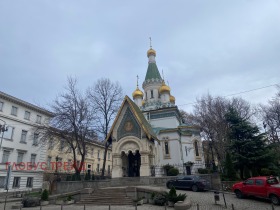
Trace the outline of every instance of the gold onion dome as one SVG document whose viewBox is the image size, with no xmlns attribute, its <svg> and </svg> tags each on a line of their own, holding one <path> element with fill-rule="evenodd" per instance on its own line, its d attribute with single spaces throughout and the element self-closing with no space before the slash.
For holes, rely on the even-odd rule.
<svg viewBox="0 0 280 210">
<path fill-rule="evenodd" d="M 166 92 L 170 93 L 170 89 L 171 90 L 169 86 L 166 85 L 164 81 L 163 82 L 159 90 L 160 93 Z"/>
<path fill-rule="evenodd" d="M 135 91 L 134 91 L 132 95 L 133 96 L 133 100 L 134 99 L 139 96 L 142 98 L 143 98 L 143 92 L 137 87 Z"/>
<path fill-rule="evenodd" d="M 156 51 L 154 49 L 150 48 L 147 52 L 147 56 L 148 58 L 151 54 L 152 55 L 156 56 Z"/>
<path fill-rule="evenodd" d="M 175 97 L 171 95 L 170 96 L 170 101 L 171 103 L 175 103 Z"/>
</svg>

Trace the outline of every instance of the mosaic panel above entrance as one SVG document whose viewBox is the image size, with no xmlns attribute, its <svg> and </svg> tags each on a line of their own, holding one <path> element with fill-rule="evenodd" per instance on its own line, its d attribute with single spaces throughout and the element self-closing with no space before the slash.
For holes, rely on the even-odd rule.
<svg viewBox="0 0 280 210">
<path fill-rule="evenodd" d="M 130 108 L 127 108 L 127 109 L 121 122 L 119 128 L 118 126 L 117 135 L 118 140 L 124 137 L 129 136 L 134 136 L 138 138 L 141 138 L 141 129 L 136 120 Z"/>
</svg>

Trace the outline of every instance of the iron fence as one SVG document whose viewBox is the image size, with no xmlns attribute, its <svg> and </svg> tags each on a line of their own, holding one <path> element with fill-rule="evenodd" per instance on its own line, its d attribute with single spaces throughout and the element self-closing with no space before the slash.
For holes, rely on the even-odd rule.
<svg viewBox="0 0 280 210">
<path fill-rule="evenodd" d="M 25 210 L 25 209 L 29 210 L 167 210 L 174 209 L 167 206 L 144 205 L 138 206 L 132 206 L 127 205 L 123 206 L 107 205 L 101 205 L 99 206 L 86 204 L 88 205 L 79 205 L 75 204 L 77 205 L 55 205 L 41 206 L 26 208 L 19 208 Z M 192 206 L 188 209 L 191 210 L 226 210 L 224 209 L 231 210 L 240 210 L 240 208 L 236 208 L 233 203 L 228 206 L 218 205 L 197 204 L 192 204 Z M 271 204 L 267 206 L 266 210 L 275 210 L 280 208 Z M 7 210 L 12 208 L 11 204 L 6 207 Z M 4 209 L 1 203 L 0 205 L 0 209 Z"/>
</svg>

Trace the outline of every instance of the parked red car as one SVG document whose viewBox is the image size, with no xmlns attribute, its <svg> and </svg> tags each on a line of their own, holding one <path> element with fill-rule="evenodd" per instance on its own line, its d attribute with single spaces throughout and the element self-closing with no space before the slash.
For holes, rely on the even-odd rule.
<svg viewBox="0 0 280 210">
<path fill-rule="evenodd" d="M 235 193 L 237 198 L 242 198 L 246 196 L 252 196 L 266 198 L 270 199 L 273 204 L 278 205 L 280 204 L 280 185 L 278 181 L 275 177 L 269 176 L 271 177 L 262 176 L 258 176 L 260 177 L 253 177 L 246 180 L 247 181 L 237 183 L 233 185 L 232 189 L 234 193 Z"/>
</svg>

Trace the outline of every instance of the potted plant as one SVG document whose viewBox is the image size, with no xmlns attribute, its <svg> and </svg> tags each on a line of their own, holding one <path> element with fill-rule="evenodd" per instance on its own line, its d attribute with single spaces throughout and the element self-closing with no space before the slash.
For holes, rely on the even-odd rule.
<svg viewBox="0 0 280 210">
<path fill-rule="evenodd" d="M 168 194 L 167 193 L 168 206 L 170 207 L 174 207 L 174 204 L 178 201 L 176 200 L 177 196 L 176 189 L 175 190 L 174 185 L 170 190 Z"/>
<path fill-rule="evenodd" d="M 150 205 L 151 204 L 154 204 L 154 199 L 156 194 L 154 193 L 156 192 L 152 192 L 150 197 L 148 201 Z"/>
<path fill-rule="evenodd" d="M 74 202 L 74 200 L 70 194 L 65 201 L 65 204 L 69 205 L 67 204 L 73 204 Z"/>
<path fill-rule="evenodd" d="M 184 163 L 185 166 L 189 166 L 192 167 L 194 163 L 195 162 L 190 161 L 186 161 L 188 162 Z"/>
<path fill-rule="evenodd" d="M 172 187 L 169 192 L 170 193 L 166 193 L 165 195 L 168 202 L 168 206 L 170 207 L 174 207 L 174 204 L 179 201 L 184 201 L 186 197 L 186 194 L 181 194 L 177 195 L 176 190 L 174 187 Z"/>
<path fill-rule="evenodd" d="M 48 190 L 45 189 L 42 194 L 41 197 L 41 205 L 44 206 L 49 204 L 49 194 Z"/>
<path fill-rule="evenodd" d="M 133 200 L 136 206 L 137 205 L 142 205 L 143 203 L 143 198 L 138 198 Z"/>
<path fill-rule="evenodd" d="M 63 203 L 63 198 L 61 197 L 57 197 L 56 202 L 55 200 L 55 204 L 60 205 L 64 204 Z"/>
</svg>

